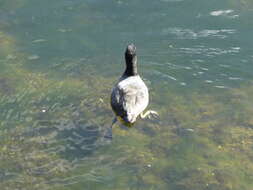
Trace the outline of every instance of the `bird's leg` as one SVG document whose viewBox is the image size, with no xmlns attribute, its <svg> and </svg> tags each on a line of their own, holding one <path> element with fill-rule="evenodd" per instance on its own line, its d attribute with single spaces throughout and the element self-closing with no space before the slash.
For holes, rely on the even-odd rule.
<svg viewBox="0 0 253 190">
<path fill-rule="evenodd" d="M 111 130 L 113 126 L 117 121 L 117 117 L 115 117 L 112 122 L 111 126 Z"/>
<path fill-rule="evenodd" d="M 157 118 L 159 117 L 159 115 L 156 111 L 152 110 L 149 110 L 144 113 L 141 113 L 140 116 L 143 120 L 144 118 L 148 117 L 150 119 L 152 118 L 150 117 Z"/>
<path fill-rule="evenodd" d="M 112 129 L 113 125 L 117 122 L 117 117 L 115 117 L 112 122 L 111 126 L 110 127 L 106 129 L 106 131 L 104 135 L 104 138 L 108 139 L 112 139 Z"/>
</svg>

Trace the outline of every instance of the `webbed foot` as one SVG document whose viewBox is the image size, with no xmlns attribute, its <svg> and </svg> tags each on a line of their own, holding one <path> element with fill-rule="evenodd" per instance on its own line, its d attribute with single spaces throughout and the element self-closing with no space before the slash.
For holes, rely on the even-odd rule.
<svg viewBox="0 0 253 190">
<path fill-rule="evenodd" d="M 142 119 L 143 119 L 147 117 L 150 119 L 155 118 L 153 119 L 158 119 L 159 117 L 159 115 L 156 111 L 152 110 L 147 110 L 149 111 L 145 111 L 147 112 L 143 114 L 142 112 L 140 116 Z"/>
</svg>

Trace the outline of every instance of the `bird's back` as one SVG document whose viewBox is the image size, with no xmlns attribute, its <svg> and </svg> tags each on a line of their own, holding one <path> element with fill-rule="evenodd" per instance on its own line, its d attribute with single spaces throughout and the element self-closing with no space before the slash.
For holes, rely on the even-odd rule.
<svg viewBox="0 0 253 190">
<path fill-rule="evenodd" d="M 124 75 L 115 86 L 112 91 L 111 98 L 111 105 L 114 112 L 124 120 L 131 123 L 135 121 L 139 114 L 143 112 L 147 106 L 148 105 L 149 97 L 148 90 L 145 84 L 138 74 L 137 76 L 124 77 Z"/>
</svg>

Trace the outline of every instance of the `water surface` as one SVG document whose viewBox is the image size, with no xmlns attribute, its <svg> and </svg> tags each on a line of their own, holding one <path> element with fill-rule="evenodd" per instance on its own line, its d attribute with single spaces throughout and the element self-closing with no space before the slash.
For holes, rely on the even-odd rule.
<svg viewBox="0 0 253 190">
<path fill-rule="evenodd" d="M 109 0 L 105 1 L 91 0 L 32 1 L 28 0 L 0 0 L 0 171 L 0 187 L 4 190 L 18 189 L 23 190 L 52 190 L 115 189 L 204 190 L 251 190 L 253 186 L 253 95 L 252 78 L 253 42 L 252 38 L 253 24 L 253 3 L 248 0 L 203 1 L 199 0 L 134 0 Z M 138 120 L 132 129 L 118 123 L 113 130 L 113 142 L 104 142 L 103 135 L 114 117 L 109 104 L 110 90 L 124 70 L 124 61 L 123 56 L 126 45 L 132 42 L 137 46 L 139 72 L 150 89 L 150 109 L 156 110 L 160 115 L 159 119 Z"/>
</svg>

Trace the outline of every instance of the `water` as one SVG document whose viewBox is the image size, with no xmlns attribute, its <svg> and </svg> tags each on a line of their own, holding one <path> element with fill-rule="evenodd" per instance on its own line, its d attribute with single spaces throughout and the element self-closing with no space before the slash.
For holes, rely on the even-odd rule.
<svg viewBox="0 0 253 190">
<path fill-rule="evenodd" d="M 27 0 L 0 0 L 0 154 L 0 190 L 38 190 L 128 189 L 219 190 L 251 190 L 253 186 L 253 122 L 252 118 L 253 110 L 252 64 L 253 56 L 252 29 L 253 3 L 248 0 L 203 1 L 199 0 L 145 0 L 126 1 L 120 0 L 94 1 L 88 0 L 35 1 Z M 150 109 L 156 110 L 161 115 L 159 119 L 138 120 L 134 127 L 128 128 L 118 123 L 113 130 L 113 141 L 108 143 L 103 140 L 103 134 L 114 118 L 109 103 L 110 92 L 113 85 L 124 70 L 123 56 L 126 45 L 132 42 L 137 46 L 139 70 L 150 90 Z"/>
</svg>

